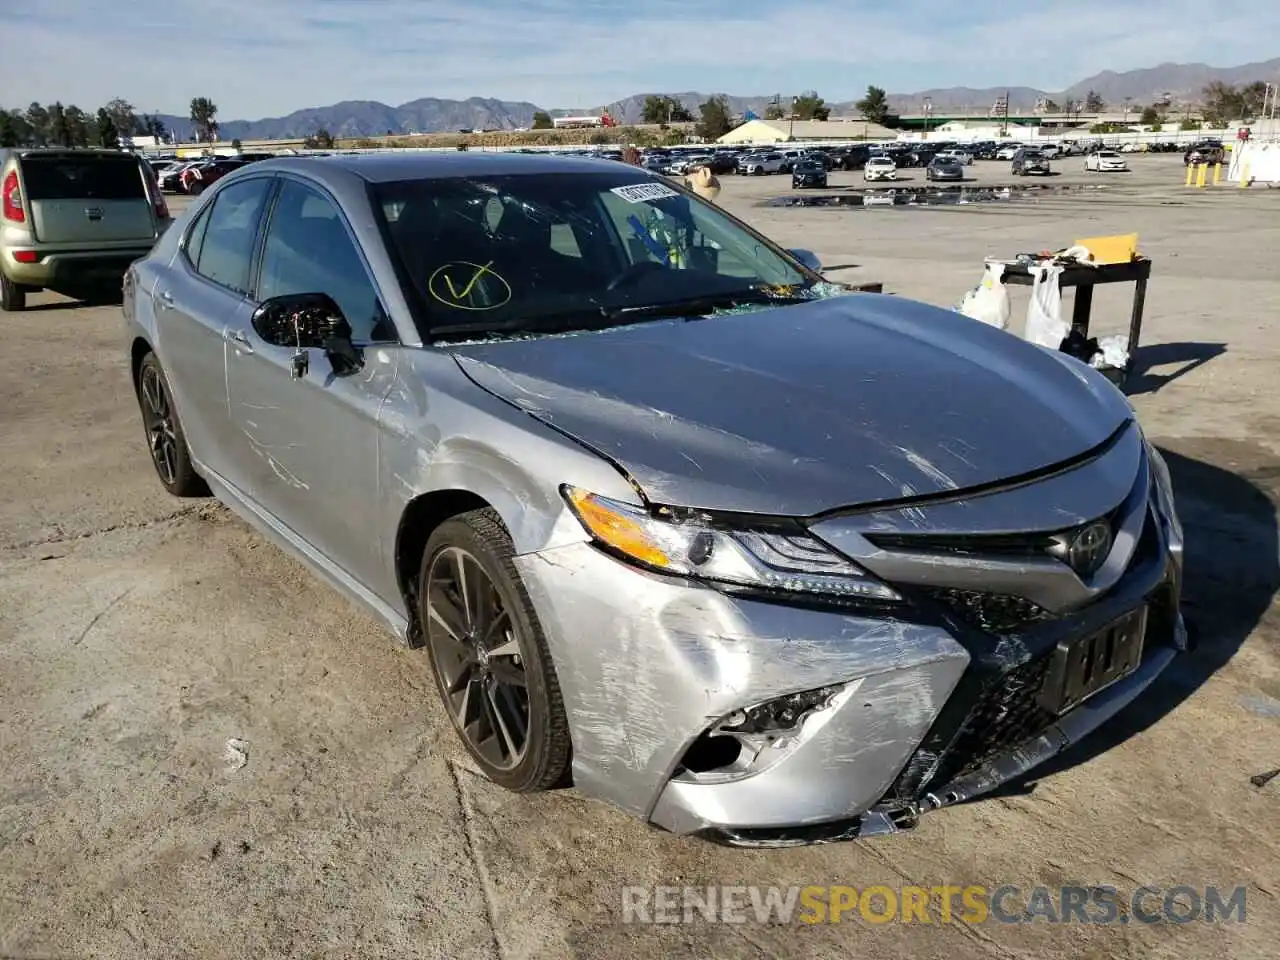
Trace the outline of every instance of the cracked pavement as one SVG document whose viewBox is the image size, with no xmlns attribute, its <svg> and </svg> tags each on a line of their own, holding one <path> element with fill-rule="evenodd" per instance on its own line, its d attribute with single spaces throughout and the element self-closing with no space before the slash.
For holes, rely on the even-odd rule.
<svg viewBox="0 0 1280 960">
<path fill-rule="evenodd" d="M 0 315 L 6 342 L 0 357 L 0 834 L 0 957 L 119 958 L 555 958 L 916 956 L 921 958 L 1266 957 L 1280 940 L 1280 780 L 1255 788 L 1248 778 L 1280 765 L 1280 638 L 1274 598 L 1280 579 L 1275 503 L 1280 489 L 1280 402 L 1275 392 L 1280 192 L 1184 191 L 1179 157 L 1134 157 L 1135 173 L 1109 191 L 1036 202 L 938 210 L 785 210 L 756 208 L 756 199 L 786 191 L 786 178 L 725 179 L 720 202 L 786 245 L 812 248 L 843 277 L 884 279 L 889 290 L 949 306 L 979 279 L 983 256 L 1065 245 L 1078 237 L 1137 230 L 1155 263 L 1144 338 L 1151 367 L 1133 398 L 1148 434 L 1168 450 L 1188 537 L 1187 613 L 1202 645 L 1140 704 L 1028 787 L 924 817 L 916 831 L 876 840 L 780 851 L 733 851 L 660 833 L 571 791 L 514 797 L 476 777 L 455 744 L 421 651 L 409 651 L 220 505 L 168 499 L 153 476 L 127 375 L 118 309 L 81 307 L 41 294 L 28 314 Z M 644 926 L 622 922 L 624 885 L 907 884 L 1019 884 L 1246 886 L 1246 924 L 870 925 L 853 917 L 831 926 L 705 923 Z M 1094 315 L 1126 321 L 1125 290 L 1099 290 Z M 232 771 L 223 755 L 229 739 L 243 740 L 247 763 Z"/>
</svg>

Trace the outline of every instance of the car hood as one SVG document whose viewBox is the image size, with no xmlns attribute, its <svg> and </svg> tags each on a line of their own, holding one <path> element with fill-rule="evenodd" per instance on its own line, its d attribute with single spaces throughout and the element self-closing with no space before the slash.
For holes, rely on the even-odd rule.
<svg viewBox="0 0 1280 960">
<path fill-rule="evenodd" d="M 454 346 L 457 363 L 475 383 L 612 460 L 634 480 L 652 502 L 742 513 L 807 516 L 844 506 L 945 494 L 1034 472 L 1087 452 L 1107 439 L 1132 413 L 1126 401 L 1102 376 L 1058 352 L 1048 351 L 957 313 L 890 296 L 853 293 L 803 304 L 689 320 L 660 320 L 599 332 Z"/>
</svg>

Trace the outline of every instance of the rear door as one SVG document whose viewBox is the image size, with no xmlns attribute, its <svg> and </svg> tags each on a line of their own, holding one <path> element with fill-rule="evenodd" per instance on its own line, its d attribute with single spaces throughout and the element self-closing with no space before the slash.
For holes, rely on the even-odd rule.
<svg viewBox="0 0 1280 960">
<path fill-rule="evenodd" d="M 32 213 L 32 224 L 37 242 L 80 244 L 137 242 L 143 244 L 156 239 L 157 227 L 151 198 L 138 159 L 129 154 L 101 153 L 87 151 L 70 151 L 63 153 L 36 153 L 24 155 L 20 163 L 23 188 Z"/>
</svg>

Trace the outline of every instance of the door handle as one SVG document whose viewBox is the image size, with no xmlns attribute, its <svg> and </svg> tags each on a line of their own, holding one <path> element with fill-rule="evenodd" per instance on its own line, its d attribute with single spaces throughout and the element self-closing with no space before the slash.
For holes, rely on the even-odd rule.
<svg viewBox="0 0 1280 960">
<path fill-rule="evenodd" d="M 158 294 L 159 306 L 162 310 L 172 309 L 174 305 L 174 298 L 172 292 L 168 290 L 164 290 Z"/>
<path fill-rule="evenodd" d="M 241 330 L 226 330 L 224 333 L 224 339 L 235 347 L 239 352 L 247 354 L 253 354 L 254 350 L 245 332 Z"/>
</svg>

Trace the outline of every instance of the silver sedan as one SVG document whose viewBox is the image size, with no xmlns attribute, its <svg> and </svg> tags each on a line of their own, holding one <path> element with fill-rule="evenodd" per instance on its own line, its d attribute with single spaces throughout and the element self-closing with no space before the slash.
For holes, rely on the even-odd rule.
<svg viewBox="0 0 1280 960">
<path fill-rule="evenodd" d="M 1091 730 L 1138 694 L 1186 644 L 1179 608 L 1182 538 L 1166 471 L 1123 396 L 1096 370 L 954 313 L 895 297 L 857 294 L 821 280 L 812 254 L 785 251 L 715 206 L 638 168 L 565 158 L 463 154 L 282 159 L 249 166 L 214 185 L 126 276 L 127 350 L 151 458 L 162 484 L 178 497 L 213 494 L 424 653 L 461 742 L 488 777 L 517 792 L 571 783 L 665 829 L 737 844 L 783 845 L 890 831 L 1020 774 Z"/>
</svg>

